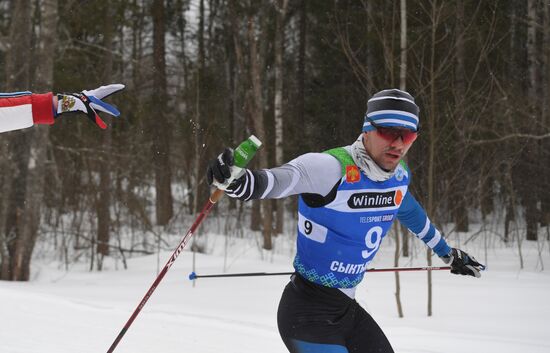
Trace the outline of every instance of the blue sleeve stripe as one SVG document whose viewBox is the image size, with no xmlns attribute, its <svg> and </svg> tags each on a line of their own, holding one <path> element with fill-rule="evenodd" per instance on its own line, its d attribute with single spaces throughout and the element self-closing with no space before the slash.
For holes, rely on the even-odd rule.
<svg viewBox="0 0 550 353">
<path fill-rule="evenodd" d="M 434 235 L 431 240 L 428 241 L 427 244 L 429 247 L 433 249 L 441 240 L 442 237 L 441 236 L 440 232 L 437 230 L 435 230 Z"/>
<path fill-rule="evenodd" d="M 424 228 L 417 234 L 416 235 L 419 239 L 423 239 L 428 233 L 431 227 L 431 223 L 427 216 Z"/>
<path fill-rule="evenodd" d="M 441 234 L 430 221 L 423 209 L 413 196 L 407 193 L 401 206 L 398 212 L 398 219 L 410 230 L 439 256 L 444 256 L 448 254 L 450 250 L 450 248 Z"/>
<path fill-rule="evenodd" d="M 429 228 L 429 229 L 421 238 L 420 235 L 416 235 L 425 243 L 431 248 L 435 247 L 437 244 L 441 239 L 442 238 L 440 232 L 433 226 L 429 220 L 428 218 L 426 223 L 430 223 Z"/>
<path fill-rule="evenodd" d="M 444 256 L 448 254 L 450 250 L 450 248 L 441 234 L 435 227 L 431 226 L 430 229 L 429 235 L 422 239 L 426 244 L 428 246 L 439 256 Z"/>
</svg>

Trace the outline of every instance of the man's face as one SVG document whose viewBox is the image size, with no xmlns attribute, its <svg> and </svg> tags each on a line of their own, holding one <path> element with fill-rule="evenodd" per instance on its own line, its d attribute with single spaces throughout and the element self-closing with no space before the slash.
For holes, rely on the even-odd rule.
<svg viewBox="0 0 550 353">
<path fill-rule="evenodd" d="M 400 161 L 406 154 L 413 143 L 414 139 L 405 144 L 404 139 L 397 134 L 393 139 L 386 135 L 385 136 L 376 130 L 363 132 L 363 143 L 366 150 L 370 157 L 383 169 L 387 171 L 392 171 L 396 168 Z"/>
</svg>

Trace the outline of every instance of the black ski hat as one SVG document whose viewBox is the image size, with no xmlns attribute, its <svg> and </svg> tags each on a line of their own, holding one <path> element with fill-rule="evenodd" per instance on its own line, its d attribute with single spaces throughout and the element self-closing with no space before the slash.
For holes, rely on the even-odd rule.
<svg viewBox="0 0 550 353">
<path fill-rule="evenodd" d="M 377 125 L 391 127 L 402 127 L 417 131 L 419 123 L 419 109 L 415 102 L 414 97 L 407 92 L 397 89 L 387 89 L 376 93 L 368 100 L 367 109 L 363 126 L 363 132 L 374 130 L 371 121 Z"/>
</svg>

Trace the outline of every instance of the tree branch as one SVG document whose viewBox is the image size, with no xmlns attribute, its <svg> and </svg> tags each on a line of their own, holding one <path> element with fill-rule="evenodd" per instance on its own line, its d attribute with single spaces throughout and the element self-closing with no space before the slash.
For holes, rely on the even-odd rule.
<svg viewBox="0 0 550 353">
<path fill-rule="evenodd" d="M 519 133 L 515 133 L 515 134 L 506 135 L 499 138 L 482 140 L 472 140 L 469 144 L 470 146 L 474 146 L 493 143 L 497 143 L 516 138 L 526 138 L 536 140 L 542 140 L 548 138 L 550 138 L 550 133 L 549 133 L 542 135 L 536 135 Z"/>
</svg>

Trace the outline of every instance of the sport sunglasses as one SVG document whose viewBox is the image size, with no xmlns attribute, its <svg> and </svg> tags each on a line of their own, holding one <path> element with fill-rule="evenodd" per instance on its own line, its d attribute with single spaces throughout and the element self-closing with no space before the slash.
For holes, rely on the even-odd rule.
<svg viewBox="0 0 550 353">
<path fill-rule="evenodd" d="M 400 137 L 404 144 L 409 144 L 415 141 L 418 136 L 418 129 L 414 131 L 407 129 L 402 129 L 391 127 L 387 127 L 376 124 L 372 119 L 366 118 L 370 123 L 376 130 L 380 137 L 387 141 L 392 142 L 396 140 L 396 139 Z"/>
</svg>

